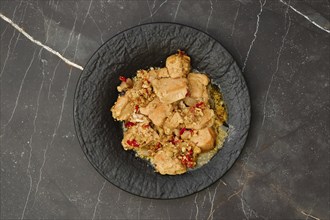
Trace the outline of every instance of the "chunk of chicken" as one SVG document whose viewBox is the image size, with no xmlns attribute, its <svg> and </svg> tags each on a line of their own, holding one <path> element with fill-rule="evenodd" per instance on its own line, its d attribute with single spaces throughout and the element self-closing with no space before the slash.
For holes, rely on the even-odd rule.
<svg viewBox="0 0 330 220">
<path fill-rule="evenodd" d="M 207 75 L 199 73 L 197 73 L 191 72 L 193 73 L 189 73 L 188 76 L 188 80 L 191 79 L 193 79 L 199 81 L 202 85 L 207 86 L 209 83 L 210 82 L 208 77 L 207 76 Z"/>
<path fill-rule="evenodd" d="M 169 75 L 168 71 L 166 67 L 162 68 L 158 68 L 156 69 L 152 68 L 149 70 L 148 71 L 144 70 L 138 70 L 137 74 L 138 78 L 143 79 L 145 79 L 151 82 L 156 79 L 162 78 L 169 77 Z"/>
<path fill-rule="evenodd" d="M 145 126 L 149 124 L 141 123 L 137 123 L 137 124 L 131 127 L 124 133 L 124 137 L 122 141 L 122 144 L 125 150 L 137 148 L 141 148 L 153 142 L 158 141 L 159 137 L 156 131 L 151 128 L 150 126 Z"/>
<path fill-rule="evenodd" d="M 214 148 L 214 146 L 216 135 L 215 131 L 212 128 L 208 127 L 210 128 L 205 128 L 200 130 L 197 132 L 197 136 L 192 136 L 190 140 L 196 144 L 202 151 L 208 151 Z"/>
<path fill-rule="evenodd" d="M 134 110 L 134 106 L 132 102 L 130 102 L 130 101 L 126 94 L 123 96 L 119 96 L 115 104 L 111 109 L 113 117 L 114 118 L 118 120 L 127 120 L 133 112 Z"/>
<path fill-rule="evenodd" d="M 185 78 L 171 79 L 173 78 L 163 78 L 156 80 L 152 81 L 152 85 L 155 93 L 160 100 L 161 102 L 169 104 L 184 98 L 186 96 L 188 87 L 187 84 L 187 79 Z"/>
<path fill-rule="evenodd" d="M 185 127 L 189 129 L 195 129 L 197 130 L 202 129 L 207 127 L 211 127 L 214 123 L 214 111 L 211 109 L 205 109 L 202 111 L 202 115 L 197 117 L 194 116 L 195 113 L 191 113 L 186 116 L 184 123 L 185 123 Z"/>
<path fill-rule="evenodd" d="M 184 101 L 184 103 L 188 106 L 195 106 L 198 102 L 195 98 L 189 97 L 185 97 L 183 101 Z"/>
<path fill-rule="evenodd" d="M 173 147 L 164 147 L 164 148 L 156 153 L 154 157 L 151 161 L 155 167 L 156 170 L 161 174 L 166 175 L 164 174 L 172 175 L 181 174 L 185 172 L 186 172 L 186 168 L 176 156 L 175 152 L 172 151 Z"/>
<path fill-rule="evenodd" d="M 207 87 L 205 87 L 209 84 L 209 80 L 207 76 L 203 74 L 195 73 L 189 73 L 188 76 L 188 84 L 190 95 L 190 97 L 199 99 L 205 101 L 203 102 L 207 102 L 209 98 L 208 96 Z"/>
<path fill-rule="evenodd" d="M 166 118 L 170 115 L 173 109 L 172 105 L 167 104 L 160 102 L 161 101 L 157 98 L 154 99 L 154 100 L 149 103 L 146 107 L 140 108 L 140 112 L 145 115 L 148 116 L 151 121 L 157 126 L 161 126 L 164 122 Z"/>
<path fill-rule="evenodd" d="M 149 118 L 144 115 L 135 113 L 133 113 L 129 119 L 130 122 L 137 123 L 143 123 L 148 124 L 150 122 Z"/>
<path fill-rule="evenodd" d="M 183 52 L 179 51 L 179 53 L 169 56 L 166 60 L 166 66 L 168 70 L 168 72 L 171 78 L 185 77 L 190 71 L 190 57 L 184 54 Z"/>
<path fill-rule="evenodd" d="M 177 128 L 180 124 L 181 123 L 183 123 L 183 120 L 180 114 L 181 113 L 176 112 L 175 113 L 167 118 L 164 124 L 164 128 L 173 129 Z"/>
<path fill-rule="evenodd" d="M 162 78 L 169 77 L 169 75 L 168 71 L 166 67 L 163 68 L 155 69 L 150 70 L 149 73 L 151 76 L 155 76 L 155 78 Z"/>
</svg>

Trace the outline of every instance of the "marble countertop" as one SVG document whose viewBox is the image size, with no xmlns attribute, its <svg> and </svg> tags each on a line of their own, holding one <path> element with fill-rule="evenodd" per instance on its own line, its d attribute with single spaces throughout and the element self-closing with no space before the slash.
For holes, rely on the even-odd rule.
<svg viewBox="0 0 330 220">
<path fill-rule="evenodd" d="M 326 0 L 258 0 L 115 0 L 110 1 L 92 0 L 77 1 L 43 0 L 0 1 L 1 62 L 1 219 L 208 219 L 329 219 L 329 169 L 330 105 L 329 101 L 330 37 L 330 2 Z M 135 25 L 159 21 L 168 21 L 186 24 L 207 32 L 222 43 L 237 61 L 242 70 L 250 91 L 252 110 L 252 119 L 248 140 L 239 158 L 229 172 L 209 188 L 187 197 L 171 200 L 155 200 L 137 197 L 121 190 L 106 181 L 97 173 L 84 156 L 76 137 L 73 122 L 73 98 L 76 84 L 82 69 L 89 58 L 98 47 L 113 35 Z"/>
</svg>

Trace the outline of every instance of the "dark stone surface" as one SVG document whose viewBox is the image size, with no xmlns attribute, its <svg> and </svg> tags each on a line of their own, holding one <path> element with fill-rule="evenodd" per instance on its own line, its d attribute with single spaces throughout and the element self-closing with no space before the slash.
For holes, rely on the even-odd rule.
<svg viewBox="0 0 330 220">
<path fill-rule="evenodd" d="M 329 84 L 330 36 L 327 26 L 330 16 L 330 5 L 328 0 L 232 0 L 217 0 L 113 1 L 33 1 L 2 1 L 0 2 L 1 54 L 1 219 L 211 219 L 329 219 L 329 109 Z M 246 145 L 241 155 L 230 171 L 220 180 L 210 187 L 196 194 L 180 199 L 163 201 L 146 199 L 131 195 L 106 182 L 94 169 L 84 156 L 76 137 L 72 120 L 74 90 L 81 70 L 67 64 L 61 59 L 29 39 L 7 22 L 2 16 L 9 18 L 35 39 L 48 46 L 76 64 L 83 66 L 96 49 L 106 40 L 120 31 L 138 24 L 155 21 L 176 21 L 205 31 L 221 42 L 234 57 L 242 69 L 250 91 L 252 112 L 251 127 Z M 311 22 L 318 22 L 319 27 Z"/>
</svg>

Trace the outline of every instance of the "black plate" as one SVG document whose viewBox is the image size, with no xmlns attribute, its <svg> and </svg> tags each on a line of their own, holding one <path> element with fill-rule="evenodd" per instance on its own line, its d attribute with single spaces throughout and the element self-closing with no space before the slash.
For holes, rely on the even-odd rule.
<svg viewBox="0 0 330 220">
<path fill-rule="evenodd" d="M 118 34 L 110 39 L 97 50 L 88 62 L 83 70 L 76 88 L 74 103 L 74 120 L 78 139 L 87 158 L 97 171 L 106 179 L 123 190 L 143 197 L 165 199 L 176 198 L 186 196 L 206 188 L 219 179 L 233 164 L 241 152 L 246 139 L 250 122 L 250 104 L 247 86 L 237 65 L 230 54 L 225 50 L 221 44 L 207 34 L 193 28 L 173 23 L 151 23 L 134 27 Z M 136 70 L 151 67 L 162 67 L 167 56 L 175 53 L 179 49 L 185 51 L 191 58 L 193 68 L 208 74 L 212 83 L 218 86 L 223 94 L 224 99 L 228 109 L 229 115 L 228 123 L 230 127 L 229 135 L 222 149 L 212 158 L 210 162 L 198 169 L 176 176 L 160 175 L 145 161 L 135 157 L 133 152 L 124 151 L 121 142 L 123 135 L 121 124 L 113 119 L 110 109 L 118 97 L 116 88 L 119 84 L 118 76 L 122 75 L 130 78 L 135 74 Z"/>
</svg>

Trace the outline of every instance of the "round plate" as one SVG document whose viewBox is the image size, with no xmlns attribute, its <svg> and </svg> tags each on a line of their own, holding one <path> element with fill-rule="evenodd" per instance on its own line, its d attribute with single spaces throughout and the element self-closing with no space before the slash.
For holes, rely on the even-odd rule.
<svg viewBox="0 0 330 220">
<path fill-rule="evenodd" d="M 118 187 L 126 191 L 142 197 L 164 199 L 183 197 L 199 191 L 209 186 L 220 178 L 233 164 L 241 152 L 246 139 L 250 122 L 250 104 L 247 86 L 237 65 L 230 54 L 214 39 L 205 33 L 191 27 L 170 23 L 151 23 L 134 27 L 124 31 L 111 38 L 97 50 L 88 62 L 83 70 L 76 88 L 74 103 L 74 119 L 77 136 L 87 158 L 97 171 L 107 180 Z M 217 85 L 221 91 L 228 110 L 229 135 L 222 149 L 204 166 L 181 175 L 172 176 L 155 173 L 153 167 L 147 162 L 136 157 L 133 152 L 124 150 L 121 144 L 123 134 L 121 123 L 113 119 L 110 110 L 119 95 L 116 89 L 120 82 L 118 79 L 120 75 L 131 77 L 140 69 L 151 67 L 162 67 L 167 56 L 176 53 L 178 49 L 185 51 L 191 58 L 192 68 L 207 73 L 211 80 L 211 83 Z"/>
</svg>

